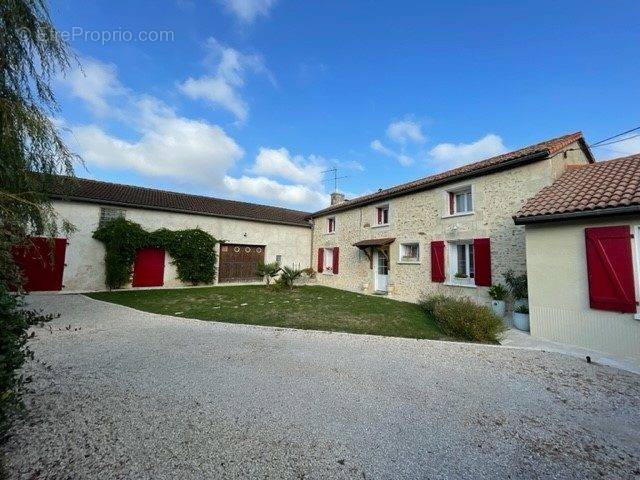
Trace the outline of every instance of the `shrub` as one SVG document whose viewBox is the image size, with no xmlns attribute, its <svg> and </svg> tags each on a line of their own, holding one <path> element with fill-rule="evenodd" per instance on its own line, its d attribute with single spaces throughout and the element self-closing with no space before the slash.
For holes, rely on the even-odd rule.
<svg viewBox="0 0 640 480">
<path fill-rule="evenodd" d="M 529 312 L 529 309 L 527 305 L 519 305 L 514 311 L 514 313 L 527 314 L 528 316 Z"/>
<path fill-rule="evenodd" d="M 269 286 L 272 278 L 276 277 L 280 271 L 279 265 L 277 262 L 267 263 L 259 262 L 258 265 L 256 274 L 259 276 L 264 278 L 267 286 Z"/>
<path fill-rule="evenodd" d="M 21 296 L 7 292 L 5 288 L 0 286 L 0 422 L 0 439 L 5 435 L 10 423 L 11 416 L 23 408 L 22 398 L 23 386 L 29 379 L 25 378 L 20 370 L 27 359 L 33 359 L 33 353 L 29 348 L 26 341 L 34 335 L 27 334 L 30 326 L 41 324 L 52 319 L 52 315 L 44 316 L 32 311 L 24 310 Z"/>
<path fill-rule="evenodd" d="M 504 285 L 500 284 L 496 284 L 491 286 L 488 291 L 489 294 L 493 300 L 497 300 L 500 301 L 504 300 L 508 292 Z"/>
<path fill-rule="evenodd" d="M 506 328 L 502 320 L 491 311 L 488 307 L 479 305 L 470 300 L 453 298 L 440 295 L 433 295 L 421 301 L 420 305 L 424 312 L 432 316 L 446 335 L 459 339 L 472 341 L 496 343 L 499 336 Z"/>
<path fill-rule="evenodd" d="M 516 275 L 511 269 L 503 275 L 511 293 L 514 299 L 524 299 L 528 298 L 528 283 L 526 274 Z"/>
<path fill-rule="evenodd" d="M 285 266 L 281 268 L 282 273 L 279 279 L 282 285 L 288 286 L 289 288 L 293 288 L 293 283 L 294 285 L 295 280 L 302 276 L 304 272 L 303 270 Z"/>
</svg>

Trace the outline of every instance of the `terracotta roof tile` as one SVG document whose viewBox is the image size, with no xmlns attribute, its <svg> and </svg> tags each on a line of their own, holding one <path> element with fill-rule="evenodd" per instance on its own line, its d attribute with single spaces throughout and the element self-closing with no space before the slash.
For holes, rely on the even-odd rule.
<svg viewBox="0 0 640 480">
<path fill-rule="evenodd" d="M 637 206 L 640 213 L 640 154 L 629 156 L 587 165 L 581 168 L 569 168 L 551 185 L 544 188 L 533 197 L 529 199 L 514 217 L 517 223 L 526 223 L 527 218 L 551 215 L 596 211 L 624 207 Z"/>
<path fill-rule="evenodd" d="M 64 177 L 59 176 L 53 184 L 52 198 L 85 201 L 95 203 L 126 206 L 203 215 L 235 218 L 261 222 L 297 225 L 309 227 L 309 213 L 290 209 L 188 194 L 79 178 Z"/>
<path fill-rule="evenodd" d="M 578 141 L 582 142 L 587 155 L 591 158 L 581 131 L 548 140 L 497 156 L 426 177 L 379 191 L 375 193 L 358 197 L 324 209 L 314 213 L 313 218 L 322 215 L 332 212 L 340 211 L 376 202 L 415 191 L 424 190 L 443 183 L 448 180 L 455 181 L 466 176 L 470 177 L 492 167 L 498 168 L 503 164 L 507 165 L 511 161 L 532 155 L 539 154 L 548 156 L 558 152 L 572 143 Z"/>
</svg>

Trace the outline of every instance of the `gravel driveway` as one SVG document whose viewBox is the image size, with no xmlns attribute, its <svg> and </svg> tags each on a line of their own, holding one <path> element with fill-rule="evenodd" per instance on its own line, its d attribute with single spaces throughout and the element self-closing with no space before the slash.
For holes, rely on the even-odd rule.
<svg viewBox="0 0 640 480">
<path fill-rule="evenodd" d="M 189 320 L 145 313 L 75 295 L 34 297 L 31 302 L 63 316 L 38 332 L 32 344 L 38 358 L 51 365 L 50 370 L 34 361 L 27 368 L 35 377 L 33 392 L 26 397 L 30 413 L 27 424 L 19 422 L 4 449 L 11 478 L 134 478 L 138 479 L 253 478 L 630 478 L 640 476 L 640 376 L 556 354 L 486 346 L 318 332 L 296 331 Z"/>
</svg>

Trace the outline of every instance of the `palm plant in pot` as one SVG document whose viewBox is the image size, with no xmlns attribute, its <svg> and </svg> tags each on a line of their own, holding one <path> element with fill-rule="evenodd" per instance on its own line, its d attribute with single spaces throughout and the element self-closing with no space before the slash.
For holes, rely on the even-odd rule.
<svg viewBox="0 0 640 480">
<path fill-rule="evenodd" d="M 529 331 L 528 289 L 527 277 L 526 274 L 517 275 L 511 270 L 504 274 L 505 280 L 514 299 L 514 313 L 513 318 L 514 326 L 520 330 Z"/>
<path fill-rule="evenodd" d="M 529 331 L 530 327 L 529 320 L 529 310 L 528 306 L 524 305 L 519 305 L 521 306 L 516 307 L 513 314 L 513 318 L 514 326 L 520 330 L 525 331 Z"/>
<path fill-rule="evenodd" d="M 504 300 L 508 292 L 504 285 L 500 284 L 495 284 L 490 287 L 488 291 L 489 294 L 492 299 L 491 306 L 494 313 L 498 316 L 502 318 L 505 314 L 505 302 Z"/>
</svg>

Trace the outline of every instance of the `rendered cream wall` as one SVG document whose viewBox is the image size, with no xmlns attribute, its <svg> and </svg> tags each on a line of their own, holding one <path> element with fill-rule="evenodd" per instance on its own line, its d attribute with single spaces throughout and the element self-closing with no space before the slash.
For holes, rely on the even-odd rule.
<svg viewBox="0 0 640 480">
<path fill-rule="evenodd" d="M 453 241 L 487 237 L 491 239 L 492 283 L 504 282 L 502 274 L 511 269 L 521 274 L 526 268 L 524 227 L 514 225 L 512 217 L 526 201 L 544 187 L 551 184 L 564 170 L 566 164 L 585 164 L 588 160 L 575 142 L 567 147 L 567 155 L 560 154 L 550 159 L 430 190 L 391 199 L 387 202 L 390 206 L 389 227 L 374 227 L 375 204 L 336 214 L 336 233 L 326 234 L 326 216 L 316 218 L 313 236 L 313 269 L 317 268 L 317 248 L 340 247 L 339 275 L 318 274 L 318 284 L 367 293 L 374 293 L 373 270 L 369 268 L 369 261 L 352 243 L 373 238 L 396 237 L 390 248 L 389 297 L 416 303 L 425 294 L 437 292 L 453 296 L 466 296 L 482 303 L 490 301 L 486 287 L 472 287 L 452 286 L 431 282 L 430 242 L 434 240 Z M 448 209 L 448 191 L 464 185 L 472 185 L 474 200 L 474 215 L 446 217 Z M 406 242 L 420 242 L 421 264 L 398 264 L 399 245 Z"/>
<path fill-rule="evenodd" d="M 588 227 L 619 225 L 640 225 L 640 216 L 615 218 L 599 221 L 576 221 L 536 226 L 527 226 L 526 231 L 526 244 L 529 287 L 530 323 L 532 335 L 560 342 L 573 344 L 628 358 L 640 362 L 640 321 L 634 319 L 634 315 L 591 309 L 589 305 L 584 229 Z M 636 247 L 632 244 L 637 283 L 639 274 Z"/>
<path fill-rule="evenodd" d="M 311 228 L 309 228 L 196 215 L 130 208 L 126 208 L 126 219 L 139 223 L 144 228 L 150 231 L 164 227 L 175 230 L 199 227 L 216 238 L 225 240 L 230 243 L 265 245 L 265 261 L 274 262 L 277 255 L 282 255 L 282 264 L 307 269 L 310 258 Z M 69 235 L 63 282 L 65 291 L 105 290 L 104 245 L 91 237 L 98 225 L 100 210 L 100 205 L 76 202 L 64 202 L 56 201 L 53 205 L 57 213 L 74 224 L 77 231 Z M 184 285 L 176 278 L 176 268 L 171 263 L 171 258 L 166 254 L 165 261 L 165 288 Z"/>
</svg>

